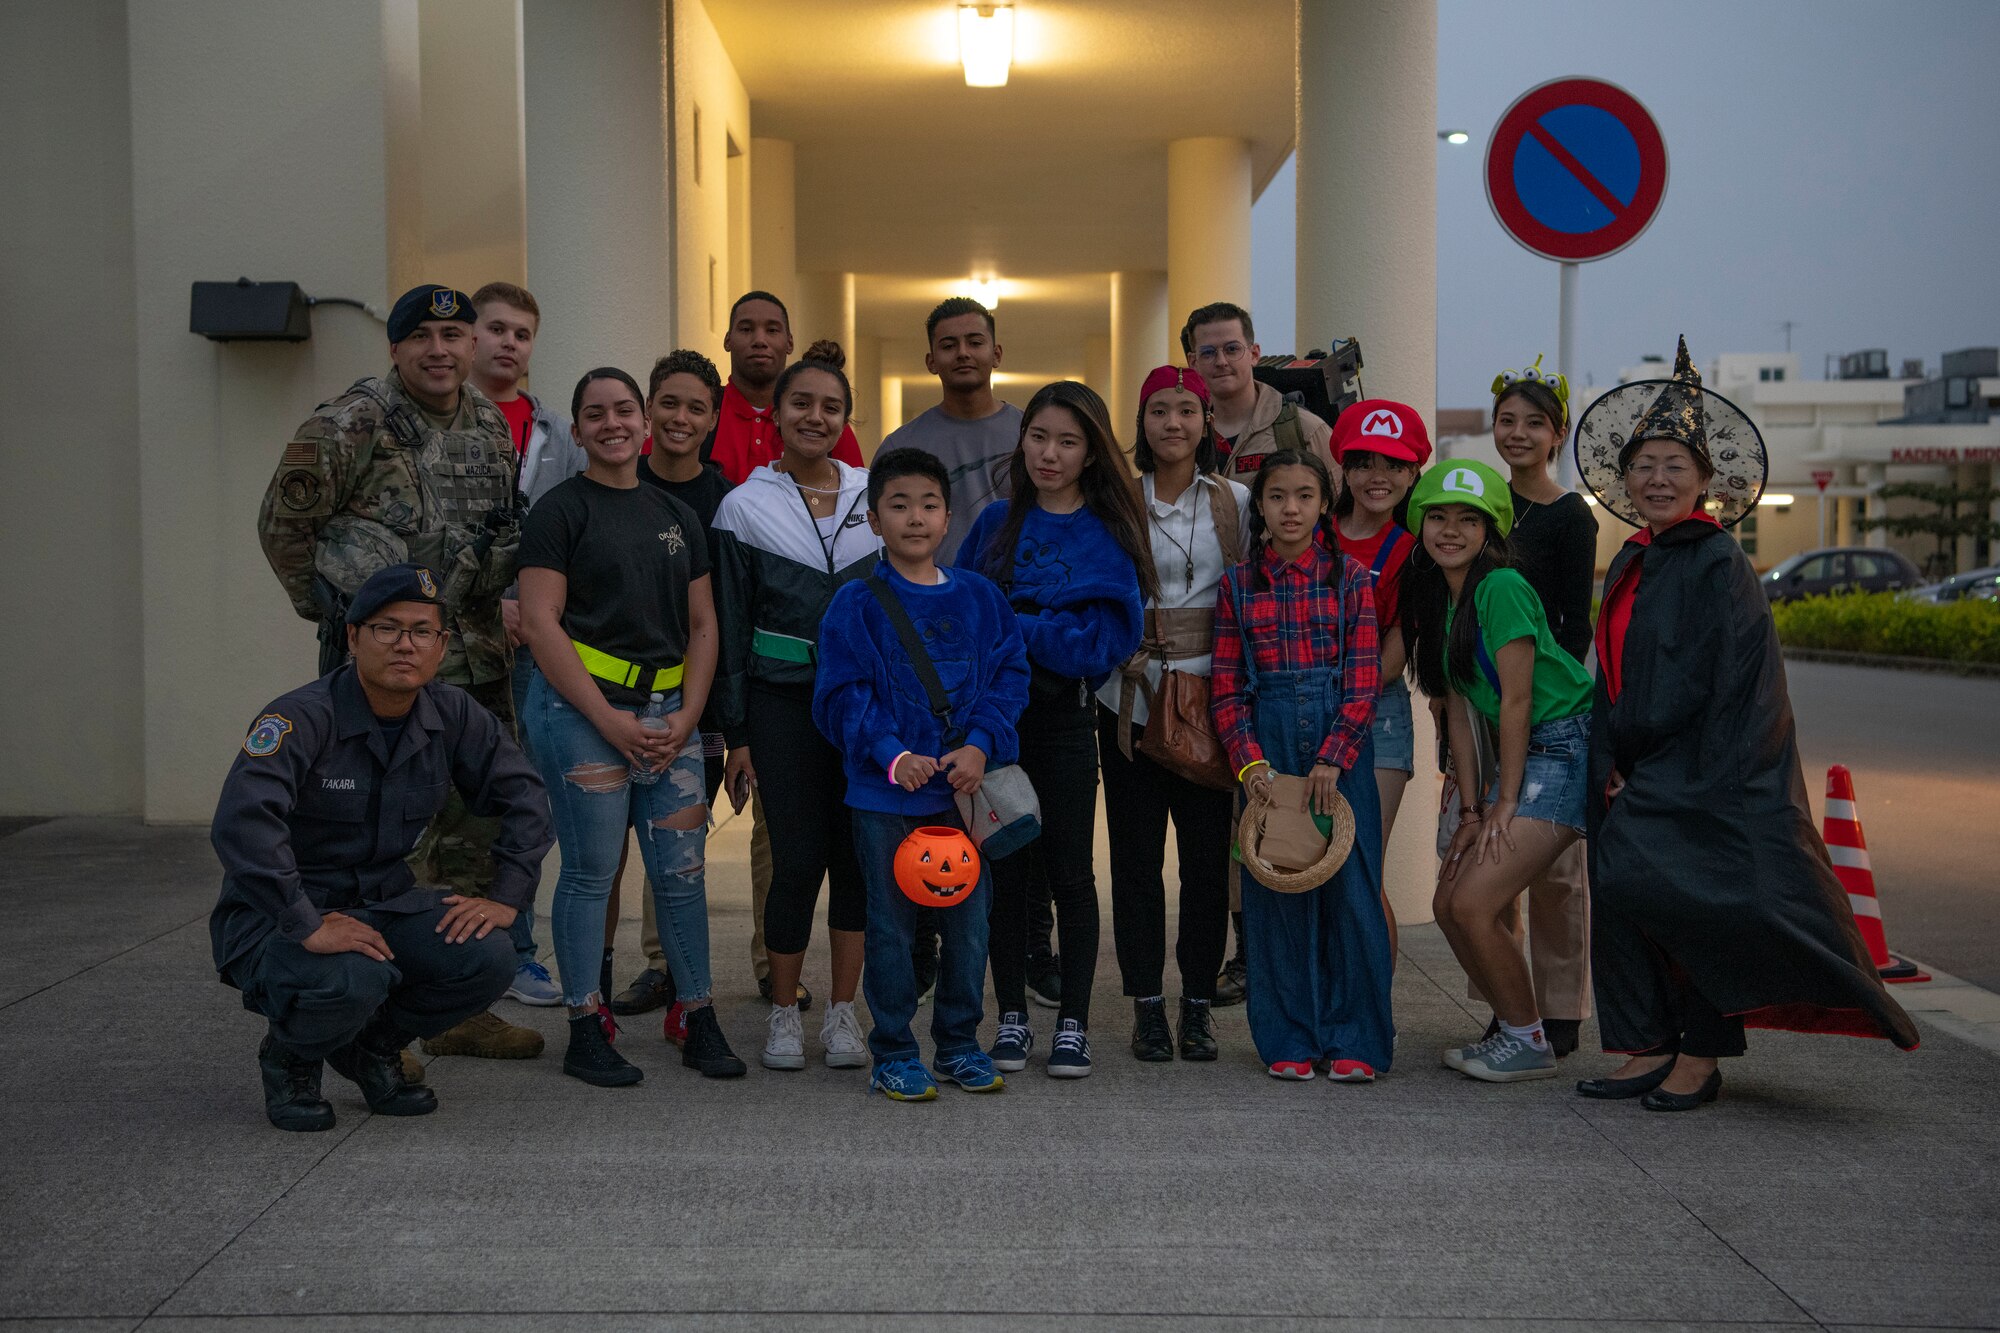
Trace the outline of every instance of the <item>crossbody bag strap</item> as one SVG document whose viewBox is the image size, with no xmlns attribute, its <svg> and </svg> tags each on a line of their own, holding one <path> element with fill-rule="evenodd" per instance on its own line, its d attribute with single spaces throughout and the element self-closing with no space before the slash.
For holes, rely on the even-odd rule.
<svg viewBox="0 0 2000 1333">
<path fill-rule="evenodd" d="M 864 580 L 895 630 L 927 695 L 929 706 L 943 733 L 947 749 L 955 749 L 956 729 L 952 722 L 949 696 L 917 629 L 894 591 L 880 575 L 872 573 Z"/>
</svg>

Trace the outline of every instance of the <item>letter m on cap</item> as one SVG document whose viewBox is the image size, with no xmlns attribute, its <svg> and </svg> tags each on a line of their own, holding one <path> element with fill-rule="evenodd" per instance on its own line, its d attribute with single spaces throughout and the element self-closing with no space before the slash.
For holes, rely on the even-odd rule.
<svg viewBox="0 0 2000 1333">
<path fill-rule="evenodd" d="M 1360 429 L 1362 435 L 1400 439 L 1403 434 L 1403 423 L 1396 414 L 1386 409 L 1377 409 L 1372 411 L 1363 419 Z"/>
</svg>

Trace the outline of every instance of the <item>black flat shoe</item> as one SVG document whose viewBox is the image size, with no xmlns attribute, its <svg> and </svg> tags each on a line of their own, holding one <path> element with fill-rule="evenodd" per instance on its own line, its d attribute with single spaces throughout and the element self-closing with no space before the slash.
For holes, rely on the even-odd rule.
<svg viewBox="0 0 2000 1333">
<path fill-rule="evenodd" d="M 1134 1028 L 1131 1044 L 1133 1056 L 1144 1063 L 1171 1062 L 1174 1057 L 1174 1040 L 1168 1025 L 1163 999 L 1134 999 Z"/>
<path fill-rule="evenodd" d="M 1586 1098 L 1610 1100 L 1629 1099 L 1651 1093 L 1663 1083 L 1673 1068 L 1674 1061 L 1670 1058 L 1650 1072 L 1626 1079 L 1598 1078 L 1579 1080 L 1576 1085 L 1577 1094 Z"/>
<path fill-rule="evenodd" d="M 1697 1091 L 1687 1094 L 1673 1093 L 1658 1089 L 1643 1097 L 1640 1104 L 1646 1111 L 1673 1112 L 1689 1111 L 1718 1099 L 1722 1081 L 1720 1070 L 1712 1072 Z"/>
</svg>

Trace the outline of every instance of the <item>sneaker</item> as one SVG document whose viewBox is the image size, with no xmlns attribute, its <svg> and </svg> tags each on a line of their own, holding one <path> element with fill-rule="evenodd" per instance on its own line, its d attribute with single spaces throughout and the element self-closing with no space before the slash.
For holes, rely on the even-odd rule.
<svg viewBox="0 0 2000 1333">
<path fill-rule="evenodd" d="M 1225 963 L 1217 981 L 1213 1003 L 1217 1007 L 1227 1007 L 1242 1003 L 1247 992 L 1247 961 L 1241 954 Z"/>
<path fill-rule="evenodd" d="M 1060 1078 L 1080 1078 L 1090 1076 L 1092 1065 L 1087 1034 L 1078 1020 L 1064 1019 L 1059 1022 L 1047 1067 L 1048 1076 Z"/>
<path fill-rule="evenodd" d="M 1131 1041 L 1132 1054 L 1139 1061 L 1152 1063 L 1171 1062 L 1174 1056 L 1173 1038 L 1166 1016 L 1163 998 L 1134 999 L 1134 1026 Z"/>
<path fill-rule="evenodd" d="M 546 967 L 532 959 L 521 961 L 505 996 L 523 1004 L 536 1007 L 552 1007 L 561 1003 L 563 996 Z"/>
<path fill-rule="evenodd" d="M 996 1069 L 1005 1072 L 1018 1072 L 1025 1069 L 1034 1044 L 1034 1038 L 1025 1012 L 1005 1012 L 1000 1015 L 995 1043 L 988 1054 Z"/>
<path fill-rule="evenodd" d="M 983 1052 L 974 1049 L 948 1058 L 940 1058 L 936 1064 L 936 1076 L 941 1081 L 953 1083 L 970 1093 L 998 1092 L 1004 1088 L 1004 1080 L 996 1070 L 994 1061 Z"/>
<path fill-rule="evenodd" d="M 808 1012 L 812 1009 L 813 999 L 812 994 L 803 983 L 798 983 L 795 991 L 796 1007 L 802 1012 Z M 773 996 L 770 978 L 766 976 L 758 979 L 758 990 L 761 998 L 769 1002 Z"/>
<path fill-rule="evenodd" d="M 734 1054 L 723 1034 L 713 1004 L 704 1004 L 691 1011 L 683 1011 L 683 1029 L 685 1040 L 682 1051 L 682 1063 L 684 1067 L 695 1069 L 707 1078 L 726 1078 L 742 1076 L 746 1071 L 746 1064 Z"/>
<path fill-rule="evenodd" d="M 1029 959 L 1027 971 L 1027 988 L 1029 999 L 1045 1007 L 1059 1008 L 1062 1002 L 1062 983 L 1058 956 L 1051 953 Z"/>
<path fill-rule="evenodd" d="M 1373 1083 L 1377 1076 L 1375 1070 L 1365 1062 L 1343 1059 L 1332 1061 L 1328 1074 L 1330 1081 L 1352 1083 Z"/>
<path fill-rule="evenodd" d="M 543 1035 L 535 1030 L 510 1024 L 490 1012 L 484 1012 L 466 1020 L 436 1037 L 425 1038 L 422 1043 L 425 1053 L 434 1056 L 455 1055 L 495 1059 L 527 1059 L 540 1055 L 545 1045 Z"/>
<path fill-rule="evenodd" d="M 870 1081 L 870 1089 L 880 1091 L 893 1100 L 910 1102 L 935 1100 L 938 1094 L 938 1087 L 930 1072 L 919 1059 L 904 1059 L 877 1065 L 874 1069 Z"/>
<path fill-rule="evenodd" d="M 1216 1061 L 1219 1053 L 1213 1025 L 1212 1004 L 1185 998 L 1181 1000 L 1178 1052 L 1181 1059 L 1187 1061 Z"/>
<path fill-rule="evenodd" d="M 1314 1076 L 1314 1069 L 1312 1063 L 1307 1061 L 1281 1061 L 1270 1064 L 1267 1070 L 1272 1078 L 1288 1081 L 1310 1081 Z"/>
<path fill-rule="evenodd" d="M 802 1070 L 805 1065 L 802 1025 L 798 1009 L 793 1006 L 773 1006 L 770 1014 L 766 1045 L 760 1057 L 763 1067 L 776 1070 Z"/>
<path fill-rule="evenodd" d="M 844 1002 L 829 1002 L 825 1013 L 820 1038 L 824 1051 L 825 1062 L 829 1068 L 861 1068 L 870 1064 L 870 1056 L 855 1015 L 852 1001 Z"/>
<path fill-rule="evenodd" d="M 1531 1045 L 1503 1032 L 1463 1052 L 1458 1070 L 1469 1077 L 1488 1082 L 1512 1082 L 1554 1077 L 1557 1072 L 1557 1060 L 1551 1050 L 1536 1051 Z"/>
<path fill-rule="evenodd" d="M 569 1040 L 563 1063 L 563 1072 L 593 1086 L 618 1087 L 635 1085 L 643 1079 L 643 1071 L 618 1054 L 606 1035 L 601 1014 L 592 1012 L 569 1019 Z"/>
<path fill-rule="evenodd" d="M 675 1001 L 663 1019 L 663 1036 L 666 1041 L 678 1047 L 684 1047 L 688 1039 L 688 1019 L 687 1010 L 679 1001 Z"/>
<path fill-rule="evenodd" d="M 645 1013 L 673 1003 L 675 998 L 675 985 L 670 975 L 658 969 L 649 967 L 638 974 L 629 986 L 611 999 L 610 1008 L 615 1015 L 628 1016 Z"/>
</svg>

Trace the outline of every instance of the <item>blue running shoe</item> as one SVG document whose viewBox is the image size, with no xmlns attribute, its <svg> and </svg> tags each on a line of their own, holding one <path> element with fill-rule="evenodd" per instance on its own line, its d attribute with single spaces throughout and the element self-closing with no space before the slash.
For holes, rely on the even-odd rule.
<svg viewBox="0 0 2000 1333">
<path fill-rule="evenodd" d="M 879 1090 L 891 1099 L 901 1101 L 927 1101 L 937 1099 L 938 1087 L 930 1072 L 919 1059 L 904 1059 L 876 1065 L 871 1076 L 870 1090 Z"/>
<path fill-rule="evenodd" d="M 1053 1078 L 1080 1078 L 1089 1076 L 1092 1071 L 1092 1063 L 1087 1035 L 1078 1020 L 1066 1019 L 1060 1021 L 1047 1066 L 1047 1073 Z"/>
<path fill-rule="evenodd" d="M 526 1005 L 541 1007 L 550 1007 L 560 1004 L 563 998 L 561 990 L 555 985 L 547 968 L 537 961 L 530 959 L 519 964 L 506 996 Z"/>
<path fill-rule="evenodd" d="M 996 1040 L 989 1054 L 994 1067 L 1003 1072 L 1019 1072 L 1025 1069 L 1034 1044 L 1034 1038 L 1025 1012 L 1003 1012 L 999 1018 Z"/>
<path fill-rule="evenodd" d="M 948 1058 L 940 1058 L 936 1065 L 936 1075 L 939 1081 L 957 1084 L 965 1091 L 975 1093 L 997 1092 L 1004 1088 L 1004 1080 L 996 1070 L 993 1060 L 983 1052 L 973 1049 Z"/>
</svg>

